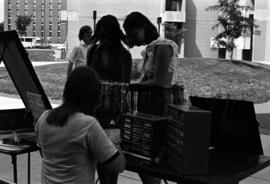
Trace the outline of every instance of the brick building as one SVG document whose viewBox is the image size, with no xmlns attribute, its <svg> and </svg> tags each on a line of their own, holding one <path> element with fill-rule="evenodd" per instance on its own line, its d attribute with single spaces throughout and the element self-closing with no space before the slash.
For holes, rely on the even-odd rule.
<svg viewBox="0 0 270 184">
<path fill-rule="evenodd" d="M 67 9 L 67 0 L 4 0 L 4 31 L 11 30 L 16 30 L 16 20 L 18 15 L 27 15 L 31 16 L 32 22 L 27 28 L 27 32 L 25 36 L 39 37 L 46 43 L 65 43 L 67 35 L 67 21 L 61 21 L 60 16 L 62 11 Z"/>
</svg>

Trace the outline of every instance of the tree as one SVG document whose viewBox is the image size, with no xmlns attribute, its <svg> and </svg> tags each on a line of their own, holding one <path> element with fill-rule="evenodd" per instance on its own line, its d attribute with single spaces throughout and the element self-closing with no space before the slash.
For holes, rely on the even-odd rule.
<svg viewBox="0 0 270 184">
<path fill-rule="evenodd" d="M 0 32 L 3 31 L 4 31 L 4 22 L 1 22 L 0 25 Z"/>
<path fill-rule="evenodd" d="M 218 48 L 223 47 L 229 52 L 229 56 L 232 61 L 233 56 L 233 52 L 236 47 L 235 42 L 236 39 L 242 36 L 245 37 L 250 36 L 253 31 L 253 34 L 260 35 L 261 32 L 256 29 L 260 26 L 254 24 L 254 20 L 252 18 L 244 16 L 243 12 L 253 9 L 249 6 L 245 6 L 239 5 L 239 0 L 218 0 L 218 3 L 215 5 L 207 7 L 206 10 L 208 11 L 212 10 L 213 11 L 218 11 L 219 15 L 217 19 L 218 23 L 213 26 L 212 29 L 219 28 L 220 28 L 221 25 L 223 29 L 214 39 L 214 41 L 216 41 Z M 254 31 L 252 30 L 255 29 Z"/>
<path fill-rule="evenodd" d="M 17 29 L 19 33 L 19 35 L 26 35 L 27 26 L 30 25 L 31 21 L 32 21 L 31 16 L 25 15 L 19 16 L 21 15 L 17 16 L 16 25 Z"/>
</svg>

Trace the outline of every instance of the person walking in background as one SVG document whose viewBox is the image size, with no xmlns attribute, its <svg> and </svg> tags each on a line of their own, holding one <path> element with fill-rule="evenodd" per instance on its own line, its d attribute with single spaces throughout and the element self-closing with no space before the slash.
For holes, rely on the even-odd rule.
<svg viewBox="0 0 270 184">
<path fill-rule="evenodd" d="M 126 38 L 121 29 L 118 21 L 116 17 L 111 15 L 104 16 L 97 22 L 96 27 L 94 34 L 92 38 L 93 45 L 88 49 L 87 56 L 87 65 L 94 68 L 98 74 L 101 80 L 105 81 L 118 82 L 129 83 L 130 81 L 132 64 L 132 60 L 130 52 L 126 49 L 122 43 L 126 41 Z M 116 184 L 118 180 L 118 173 L 108 172 L 102 165 L 98 165 L 97 169 L 100 181 L 100 184 Z M 107 116 L 110 118 L 104 118 L 105 114 L 103 114 L 99 121 L 105 126 L 104 128 L 108 127 L 111 121 L 115 121 L 117 117 L 111 115 Z"/>
<path fill-rule="evenodd" d="M 74 46 L 68 57 L 68 61 L 67 76 L 71 73 L 71 71 L 79 66 L 84 65 L 86 65 L 86 58 L 87 50 L 91 42 L 92 34 L 92 30 L 90 26 L 86 25 L 80 28 L 78 37 L 80 42 L 79 43 L 78 45 Z"/>
<path fill-rule="evenodd" d="M 100 81 L 95 71 L 91 67 L 81 66 L 72 71 L 68 77 L 64 88 L 63 97 L 63 103 L 58 107 L 54 109 L 45 111 L 38 120 L 35 126 L 35 130 L 37 137 L 37 143 L 41 149 L 42 157 L 41 183 L 58 183 L 81 184 L 94 184 L 95 180 L 96 162 L 100 163 L 107 170 L 117 173 L 119 172 L 123 172 L 125 168 L 125 159 L 122 153 L 119 152 L 104 131 L 97 120 L 93 117 L 89 115 L 95 107 L 100 93 Z"/>
<path fill-rule="evenodd" d="M 123 25 L 125 31 L 127 35 L 127 39 L 129 44 L 129 47 L 146 45 L 145 52 L 142 52 L 144 59 L 142 70 L 143 74 L 139 84 L 163 86 L 171 85 L 174 72 L 175 68 L 175 63 L 178 57 L 178 48 L 177 44 L 173 41 L 168 39 L 160 38 L 157 29 L 146 16 L 139 12 L 131 12 L 125 19 Z M 144 173 L 139 173 L 140 178 L 144 184 L 161 184 L 161 179 L 143 174 Z"/>
<path fill-rule="evenodd" d="M 104 16 L 97 22 L 96 27 L 94 34 L 92 38 L 94 44 L 88 49 L 87 56 L 87 65 L 93 67 L 97 72 L 101 80 L 121 82 L 129 83 L 130 81 L 131 72 L 132 64 L 132 60 L 130 52 L 126 49 L 122 43 L 126 41 L 126 38 L 121 29 L 118 21 L 116 17 L 111 15 Z"/>
</svg>

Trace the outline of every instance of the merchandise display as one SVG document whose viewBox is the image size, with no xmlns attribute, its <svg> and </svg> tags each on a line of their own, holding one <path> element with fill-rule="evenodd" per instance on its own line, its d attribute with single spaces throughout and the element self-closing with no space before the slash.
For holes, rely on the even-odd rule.
<svg viewBox="0 0 270 184">
<path fill-rule="evenodd" d="M 127 113 L 129 114 L 122 114 L 120 120 L 121 130 L 121 136 L 122 140 L 121 145 L 122 150 L 126 153 L 143 159 L 149 161 L 151 161 L 156 158 L 163 144 L 165 135 L 166 128 L 168 121 L 168 117 L 165 117 L 148 114 L 142 113 L 131 113 L 133 114 Z"/>
<path fill-rule="evenodd" d="M 199 108 L 187 105 L 169 105 L 169 117 L 170 117 L 168 122 L 165 140 L 166 152 L 164 160 L 171 168 L 178 172 L 182 174 L 204 174 L 208 173 L 209 150 L 210 140 L 211 118 L 211 111 L 203 110 Z"/>
</svg>

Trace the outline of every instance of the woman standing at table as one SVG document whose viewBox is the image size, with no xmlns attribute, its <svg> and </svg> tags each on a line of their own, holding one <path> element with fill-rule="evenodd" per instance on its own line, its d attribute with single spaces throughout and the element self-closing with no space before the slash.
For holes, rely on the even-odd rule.
<svg viewBox="0 0 270 184">
<path fill-rule="evenodd" d="M 54 109 L 45 111 L 36 123 L 35 130 L 37 137 L 37 142 L 41 149 L 42 157 L 41 182 L 43 184 L 53 183 L 86 184 L 94 184 L 95 180 L 95 176 L 96 164 L 99 163 L 105 168 L 111 172 L 122 172 L 125 168 L 125 159 L 122 153 L 119 152 L 104 131 L 97 120 L 93 117 L 89 115 L 95 107 L 100 93 L 100 83 L 97 74 L 91 67 L 81 66 L 72 71 L 66 82 L 63 94 L 63 103 L 58 107 Z"/>
<path fill-rule="evenodd" d="M 146 49 L 144 53 L 143 76 L 140 83 L 147 85 L 155 85 L 160 86 L 171 85 L 174 72 L 175 68 L 175 63 L 178 57 L 178 46 L 174 41 L 160 38 L 157 29 L 146 16 L 139 12 L 133 12 L 126 16 L 123 26 L 127 35 L 129 47 L 146 45 Z M 141 179 L 144 184 L 150 184 L 161 183 L 161 180 L 158 178 L 149 176 L 142 173 L 138 173 Z"/>
<path fill-rule="evenodd" d="M 93 45 L 88 49 L 87 56 L 87 65 L 92 67 L 95 69 L 101 80 L 114 82 L 118 82 L 129 83 L 131 75 L 132 60 L 130 52 L 123 46 L 122 42 L 126 42 L 126 38 L 121 29 L 118 21 L 116 17 L 112 15 L 106 15 L 101 18 L 97 23 L 96 28 L 94 34 L 92 38 Z M 97 169 L 100 181 L 101 184 L 116 184 L 118 180 L 118 173 L 111 173 L 107 171 L 102 165 L 98 165 Z M 102 125 L 107 128 L 112 120 L 116 120 L 117 117 L 113 115 L 109 115 L 108 118 L 104 118 L 108 114 L 102 114 L 102 117 L 97 117 Z"/>
<path fill-rule="evenodd" d="M 93 67 L 98 74 L 101 80 L 129 83 L 131 74 L 132 60 L 130 52 L 123 46 L 122 42 L 126 43 L 126 38 L 121 29 L 118 21 L 115 16 L 111 15 L 106 15 L 101 18 L 97 23 L 96 28 L 94 34 L 92 38 L 93 45 L 88 49 L 87 56 L 87 65 Z"/>
<path fill-rule="evenodd" d="M 172 83 L 172 79 L 175 68 L 175 64 L 177 60 L 178 56 L 178 48 L 177 44 L 173 41 L 168 39 L 160 38 L 157 29 L 146 16 L 139 12 L 131 12 L 126 18 L 124 22 L 123 26 L 127 35 L 129 47 L 139 46 L 146 45 L 146 49 L 144 55 L 143 72 L 143 76 L 141 80 L 141 84 L 158 85 L 169 85 Z"/>
</svg>

